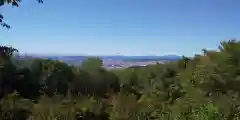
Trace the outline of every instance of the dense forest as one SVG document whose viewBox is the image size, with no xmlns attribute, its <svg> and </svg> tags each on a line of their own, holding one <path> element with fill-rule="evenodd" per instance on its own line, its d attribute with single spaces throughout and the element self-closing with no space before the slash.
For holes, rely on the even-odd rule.
<svg viewBox="0 0 240 120">
<path fill-rule="evenodd" d="M 238 120 L 240 116 L 240 99 L 239 95 L 240 91 L 240 41 L 234 40 L 220 42 L 219 50 L 213 51 L 203 50 L 202 55 L 196 55 L 192 58 L 184 57 L 177 62 L 171 62 L 164 64 L 159 64 L 133 68 L 108 70 L 101 67 L 102 63 L 101 59 L 94 57 L 89 58 L 83 62 L 81 67 L 70 66 L 63 62 L 49 59 L 17 59 L 15 56 L 18 51 L 14 48 L 3 46 L 0 47 L 0 94 L 1 98 L 0 103 L 0 120 Z"/>
</svg>

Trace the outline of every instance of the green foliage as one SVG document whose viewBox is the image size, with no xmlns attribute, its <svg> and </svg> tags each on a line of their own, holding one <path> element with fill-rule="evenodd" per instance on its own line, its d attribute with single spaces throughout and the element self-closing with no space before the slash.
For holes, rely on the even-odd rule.
<svg viewBox="0 0 240 120">
<path fill-rule="evenodd" d="M 173 62 L 164 64 L 149 65 L 144 67 L 129 68 L 112 70 L 107 70 L 102 67 L 103 61 L 97 57 L 93 57 L 86 59 L 80 67 L 70 66 L 63 62 L 49 59 L 34 59 L 18 60 L 18 58 L 13 56 L 17 50 L 13 48 L 2 46 L 0 48 L 0 113 L 0 119 L 7 120 L 98 120 L 192 120 L 238 120 L 240 115 L 240 90 L 239 86 L 240 76 L 240 57 L 238 56 L 240 49 L 240 42 L 236 40 L 222 41 L 218 51 L 213 51 L 203 50 L 203 55 L 197 55 L 193 58 L 184 57 L 177 62 Z"/>
<path fill-rule="evenodd" d="M 101 67 L 102 67 L 103 63 L 102 64 L 103 61 L 98 57 L 90 57 L 86 59 L 86 61 L 85 59 L 81 65 L 82 68 L 87 70 L 98 69 Z"/>
</svg>

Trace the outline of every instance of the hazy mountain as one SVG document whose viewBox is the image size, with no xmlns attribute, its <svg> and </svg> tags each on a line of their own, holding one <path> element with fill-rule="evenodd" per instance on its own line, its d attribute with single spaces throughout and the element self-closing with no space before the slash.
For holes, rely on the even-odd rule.
<svg viewBox="0 0 240 120">
<path fill-rule="evenodd" d="M 103 59 L 104 61 L 104 59 L 121 60 L 172 60 L 170 61 L 174 60 L 178 60 L 181 59 L 181 56 L 175 55 L 166 55 L 162 56 L 97 56 Z M 47 55 L 43 56 L 42 54 L 41 56 L 35 55 L 20 55 L 21 58 L 27 57 L 28 59 L 28 57 L 39 58 L 47 58 L 57 60 L 83 60 L 89 57 L 92 57 L 90 56 L 55 56 L 49 55 L 49 56 Z"/>
<path fill-rule="evenodd" d="M 99 57 L 105 62 L 103 63 L 107 65 L 126 64 L 131 63 L 131 64 L 139 62 L 143 62 L 160 61 L 176 61 L 182 58 L 181 57 L 181 56 L 176 55 L 172 55 L 156 56 L 122 56 L 119 55 L 115 56 L 97 56 Z M 82 61 L 87 58 L 92 56 L 56 56 L 48 55 L 50 56 L 44 55 L 22 55 L 24 56 L 19 56 L 20 59 L 33 58 L 42 58 L 47 59 L 60 60 L 72 65 L 77 65 L 81 64 Z"/>
</svg>

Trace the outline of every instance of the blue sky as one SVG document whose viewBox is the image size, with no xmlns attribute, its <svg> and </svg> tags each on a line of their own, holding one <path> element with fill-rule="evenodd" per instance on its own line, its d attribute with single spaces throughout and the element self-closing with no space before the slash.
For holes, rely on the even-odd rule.
<svg viewBox="0 0 240 120">
<path fill-rule="evenodd" d="M 11 6 L 3 6 L 0 10 L 5 16 L 6 21 L 13 27 L 9 30 L 5 29 L 0 29 L 0 44 L 12 46 L 19 49 L 21 53 L 52 54 L 64 54 L 79 55 L 83 54 L 96 55 L 114 55 L 118 54 L 125 55 L 152 55 L 175 54 L 183 54 L 191 57 L 195 53 L 199 53 L 203 48 L 212 49 L 216 49 L 220 41 L 234 38 L 238 39 L 240 36 L 239 32 L 240 22 L 240 1 L 238 0 L 70 0 L 67 2 L 56 0 L 44 0 L 44 4 L 38 4 L 33 0 L 23 0 L 19 9 Z"/>
</svg>

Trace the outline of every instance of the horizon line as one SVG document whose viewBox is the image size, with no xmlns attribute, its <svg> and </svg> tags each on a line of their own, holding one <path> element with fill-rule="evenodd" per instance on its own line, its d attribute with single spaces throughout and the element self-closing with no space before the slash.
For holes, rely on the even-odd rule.
<svg viewBox="0 0 240 120">
<path fill-rule="evenodd" d="M 51 56 L 183 56 L 183 54 L 181 54 L 173 52 L 168 52 L 161 54 L 131 54 L 133 55 L 127 54 L 128 55 L 124 54 L 117 53 L 115 54 L 95 54 L 79 53 L 37 53 L 21 52 L 17 52 L 17 54 L 22 55 L 39 55 L 46 56 L 44 55 Z"/>
<path fill-rule="evenodd" d="M 45 53 L 18 53 L 18 55 L 24 55 L 29 56 L 27 55 L 34 56 L 131 56 L 135 57 L 136 56 L 136 57 L 141 56 L 157 56 L 155 57 L 162 56 L 184 56 L 180 54 L 170 54 L 154 55 L 149 54 L 151 55 L 131 55 L 117 54 L 61 54 Z"/>
</svg>

